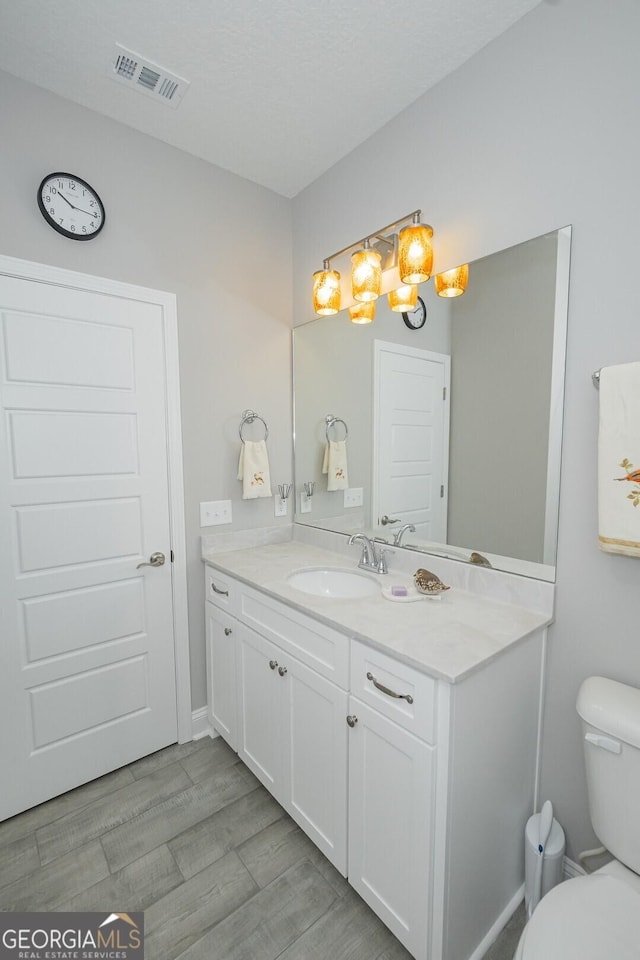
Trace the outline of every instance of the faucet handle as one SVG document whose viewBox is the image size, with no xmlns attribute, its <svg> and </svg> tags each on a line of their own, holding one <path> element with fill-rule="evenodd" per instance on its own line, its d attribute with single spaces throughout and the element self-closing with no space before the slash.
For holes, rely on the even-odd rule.
<svg viewBox="0 0 640 960">
<path fill-rule="evenodd" d="M 377 566 L 377 574 L 387 574 L 388 572 L 387 560 L 386 559 L 389 554 L 393 555 L 396 552 L 387 548 L 381 548 L 379 554 Z"/>
</svg>

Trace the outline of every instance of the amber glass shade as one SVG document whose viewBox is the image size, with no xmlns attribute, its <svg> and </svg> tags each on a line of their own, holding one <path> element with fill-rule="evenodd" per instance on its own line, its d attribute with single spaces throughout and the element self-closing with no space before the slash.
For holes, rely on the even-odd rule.
<svg viewBox="0 0 640 960">
<path fill-rule="evenodd" d="M 381 256 L 379 252 L 371 249 L 364 249 L 352 254 L 352 294 L 355 300 L 362 302 L 375 301 L 380 293 L 382 272 L 381 271 Z"/>
<path fill-rule="evenodd" d="M 340 309 L 341 300 L 340 281 L 340 274 L 333 270 L 324 270 L 313 273 L 313 306 L 317 315 L 324 316 L 336 314 Z"/>
<path fill-rule="evenodd" d="M 375 301 L 369 301 L 357 303 L 349 308 L 349 311 L 351 322 L 361 324 L 371 323 L 374 319 L 375 313 Z"/>
<path fill-rule="evenodd" d="M 402 229 L 399 234 L 398 263 L 401 282 L 405 284 L 417 284 L 430 279 L 433 260 L 433 250 L 431 240 L 434 232 L 430 226 L 423 224 L 412 224 Z"/>
<path fill-rule="evenodd" d="M 469 273 L 469 264 L 465 264 L 434 276 L 434 285 L 437 295 L 442 297 L 451 298 L 462 295 L 465 291 L 467 286 Z"/>
<path fill-rule="evenodd" d="M 417 304 L 417 285 L 402 285 L 401 287 L 388 293 L 388 303 L 391 310 L 395 312 L 403 312 L 414 309 Z"/>
</svg>

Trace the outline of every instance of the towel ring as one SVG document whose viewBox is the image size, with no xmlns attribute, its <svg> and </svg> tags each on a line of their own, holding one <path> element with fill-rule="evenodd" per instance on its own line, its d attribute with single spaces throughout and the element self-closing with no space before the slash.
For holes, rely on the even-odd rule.
<svg viewBox="0 0 640 960">
<path fill-rule="evenodd" d="M 325 419 L 326 423 L 326 438 L 328 443 L 330 441 L 329 432 L 330 428 L 334 426 L 338 423 L 342 424 L 344 426 L 345 434 L 344 439 L 346 440 L 348 436 L 348 428 L 346 423 L 343 419 L 336 417 L 332 415 L 327 415 Z"/>
<path fill-rule="evenodd" d="M 241 422 L 239 428 L 239 435 L 242 442 L 246 442 L 243 436 L 243 427 L 247 424 L 253 423 L 256 419 L 263 423 L 265 432 L 264 440 L 268 439 L 269 431 L 267 425 L 264 419 L 251 410 L 245 410 L 242 414 Z"/>
</svg>

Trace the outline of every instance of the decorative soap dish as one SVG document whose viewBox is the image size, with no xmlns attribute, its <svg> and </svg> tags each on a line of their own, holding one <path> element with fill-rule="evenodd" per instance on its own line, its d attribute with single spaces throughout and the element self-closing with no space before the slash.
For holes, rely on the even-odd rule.
<svg viewBox="0 0 640 960">
<path fill-rule="evenodd" d="M 426 599 L 437 600 L 441 599 L 440 594 L 427 594 L 419 592 L 415 587 L 410 586 L 406 588 L 406 595 L 394 595 L 392 591 L 393 587 L 383 587 L 381 591 L 384 598 L 391 601 L 405 603 L 419 601 Z"/>
</svg>

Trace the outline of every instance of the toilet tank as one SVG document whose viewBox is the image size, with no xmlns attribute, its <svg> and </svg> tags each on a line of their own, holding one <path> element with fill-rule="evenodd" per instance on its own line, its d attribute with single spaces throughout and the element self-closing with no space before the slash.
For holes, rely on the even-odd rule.
<svg viewBox="0 0 640 960">
<path fill-rule="evenodd" d="M 640 689 L 600 677 L 590 677 L 583 682 L 578 695 L 576 707 L 581 718 L 591 820 L 595 832 L 601 842 L 615 858 L 635 872 L 640 874 Z"/>
</svg>

